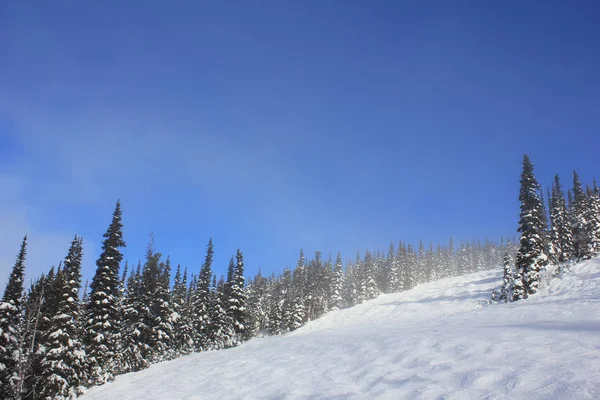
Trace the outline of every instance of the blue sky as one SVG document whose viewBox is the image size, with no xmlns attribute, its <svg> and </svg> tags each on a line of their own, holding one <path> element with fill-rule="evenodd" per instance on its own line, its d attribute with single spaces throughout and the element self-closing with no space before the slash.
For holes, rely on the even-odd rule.
<svg viewBox="0 0 600 400">
<path fill-rule="evenodd" d="M 4 285 L 24 233 L 30 234 L 29 276 L 45 270 L 63 258 L 74 233 L 85 236 L 85 275 L 90 277 L 117 197 L 123 202 L 127 260 L 142 258 L 150 231 L 155 233 L 157 249 L 197 273 L 210 236 L 216 245 L 215 270 L 222 272 L 238 246 L 244 253 L 249 276 L 259 269 L 269 274 L 295 264 L 300 247 L 308 253 L 341 251 L 347 260 L 366 248 L 386 248 L 390 240 L 446 242 L 451 235 L 456 241 L 516 235 L 518 184 L 523 153 L 528 153 L 544 186 L 558 172 L 567 184 L 574 167 L 587 182 L 598 172 L 600 140 L 600 7 L 596 2 L 514 1 L 497 2 L 437 1 L 241 1 L 217 2 L 111 1 L 99 2 L 1 2 L 0 13 L 0 281 Z"/>
</svg>

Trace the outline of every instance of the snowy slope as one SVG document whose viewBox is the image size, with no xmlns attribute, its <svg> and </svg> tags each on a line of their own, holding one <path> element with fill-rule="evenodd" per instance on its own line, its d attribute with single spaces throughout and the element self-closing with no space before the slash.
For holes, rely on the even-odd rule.
<svg viewBox="0 0 600 400">
<path fill-rule="evenodd" d="M 330 313 L 292 333 L 277 337 L 254 339 L 238 348 L 197 354 L 155 365 L 144 371 L 117 377 L 115 382 L 90 390 L 83 398 L 87 400 L 172 399 L 485 399 L 600 399 L 600 258 L 576 265 L 562 278 L 547 282 L 539 295 L 521 302 L 497 305 L 486 304 L 491 290 L 500 280 L 500 272 L 483 272 L 431 283 L 400 294 L 386 295 L 353 308 Z"/>
</svg>

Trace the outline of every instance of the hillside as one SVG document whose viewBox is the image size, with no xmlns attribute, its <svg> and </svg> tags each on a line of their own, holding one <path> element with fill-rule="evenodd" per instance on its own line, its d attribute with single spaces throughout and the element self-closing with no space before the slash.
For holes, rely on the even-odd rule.
<svg viewBox="0 0 600 400">
<path fill-rule="evenodd" d="M 83 399 L 90 400 L 119 399 L 396 399 L 470 399 L 475 398 L 498 399 L 600 399 L 600 258 L 578 264 L 560 278 L 547 280 L 539 294 L 529 299 L 510 304 L 488 305 L 490 290 L 500 281 L 500 271 L 487 271 L 430 283 L 402 293 L 384 296 L 352 308 L 330 313 L 284 336 L 254 339 L 237 348 L 197 354 L 154 365 L 144 371 L 120 376 L 112 383 L 89 390 Z"/>
</svg>

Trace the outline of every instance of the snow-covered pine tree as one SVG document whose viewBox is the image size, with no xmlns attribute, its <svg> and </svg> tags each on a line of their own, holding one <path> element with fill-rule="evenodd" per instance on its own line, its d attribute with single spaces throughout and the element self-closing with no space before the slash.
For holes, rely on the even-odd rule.
<svg viewBox="0 0 600 400">
<path fill-rule="evenodd" d="M 40 398 L 62 400 L 73 399 L 82 393 L 81 385 L 85 380 L 85 363 L 86 356 L 80 336 L 78 320 L 80 315 L 79 302 L 79 291 L 81 287 L 81 264 L 83 252 L 82 239 L 75 236 L 63 265 L 58 296 L 58 306 L 54 315 L 49 316 L 50 320 L 50 330 L 46 336 L 44 345 L 46 349 L 45 356 L 41 364 L 43 381 L 40 393 Z"/>
<path fill-rule="evenodd" d="M 359 293 L 358 275 L 356 269 L 351 262 L 347 262 L 346 269 L 342 285 L 342 290 L 343 308 L 351 307 L 357 304 Z"/>
<path fill-rule="evenodd" d="M 91 288 L 85 336 L 86 351 L 90 365 L 89 384 L 94 385 L 101 384 L 113 379 L 118 366 L 122 342 L 121 331 L 121 319 L 119 281 L 119 269 L 123 256 L 118 248 L 126 246 L 122 236 L 122 214 L 120 204 L 118 200 L 109 228 L 104 236 L 101 255 L 96 263 L 97 268 L 90 287 Z"/>
<path fill-rule="evenodd" d="M 454 249 L 454 242 L 452 237 L 450 237 L 449 244 L 445 256 L 444 277 L 451 277 L 456 275 L 456 265 Z"/>
<path fill-rule="evenodd" d="M 411 244 L 408 244 L 406 252 L 406 274 L 407 282 L 406 286 L 407 290 L 414 288 L 418 284 L 417 279 L 417 256 Z"/>
<path fill-rule="evenodd" d="M 24 289 L 23 285 L 27 242 L 27 236 L 25 236 L 22 242 L 21 247 L 7 284 L 0 306 L 0 398 L 8 400 L 16 399 L 20 391 L 19 389 L 22 379 L 19 375 L 19 364 L 23 361 L 20 356 L 21 346 L 20 339 L 22 334 L 21 330 L 22 298 Z"/>
<path fill-rule="evenodd" d="M 244 327 L 245 316 L 246 294 L 244 288 L 244 271 L 243 254 L 239 248 L 236 252 L 236 263 L 231 280 L 228 284 L 230 291 L 227 303 L 227 313 L 231 318 L 234 329 L 235 335 L 234 343 L 241 342 L 245 332 L 245 325 Z"/>
<path fill-rule="evenodd" d="M 246 323 L 246 335 L 245 340 L 258 335 L 262 331 L 267 329 L 268 313 L 269 313 L 268 302 L 268 286 L 267 279 L 263 278 L 259 269 L 258 273 L 252 281 L 250 281 L 246 291 L 248 300 L 247 304 Z"/>
<path fill-rule="evenodd" d="M 292 331 L 302 326 L 306 320 L 306 311 L 304 306 L 304 302 L 301 293 L 293 292 L 291 295 L 292 300 L 290 303 L 292 308 L 288 322 L 287 327 L 288 331 Z"/>
<path fill-rule="evenodd" d="M 296 295 L 300 296 L 301 302 L 306 312 L 307 297 L 309 297 L 309 293 L 307 291 L 308 285 L 308 278 L 307 267 L 303 249 L 300 249 L 299 259 L 293 272 L 292 283 L 293 291 Z M 308 313 L 305 313 L 305 318 L 304 323 L 308 318 Z"/>
<path fill-rule="evenodd" d="M 225 293 L 225 283 L 222 275 L 218 284 L 215 277 L 213 281 L 213 287 L 211 291 L 209 313 L 210 311 L 210 324 L 207 332 L 209 337 L 208 340 L 211 349 L 216 350 L 232 347 L 234 344 L 233 339 L 234 335 L 233 324 L 224 307 Z"/>
<path fill-rule="evenodd" d="M 156 282 L 150 298 L 151 304 L 150 308 L 152 319 L 152 326 L 149 346 L 152 348 L 152 362 L 158 362 L 174 358 L 173 343 L 173 339 L 174 335 L 172 321 L 172 311 L 170 301 L 170 281 L 171 271 L 170 260 L 167 256 L 166 262 L 159 262 L 156 278 Z"/>
<path fill-rule="evenodd" d="M 146 324 L 148 312 L 148 307 L 145 303 L 146 299 L 142 282 L 142 269 L 141 262 L 138 262 L 136 270 L 132 270 L 127 282 L 124 302 L 122 332 L 123 343 L 122 348 L 122 373 L 140 371 L 148 366 L 147 356 L 149 352 L 149 349 L 142 339 L 142 333 L 146 333 L 149 330 Z"/>
<path fill-rule="evenodd" d="M 206 350 L 209 346 L 208 332 L 210 324 L 210 287 L 212 276 L 212 264 L 214 251 L 213 248 L 212 238 L 210 238 L 207 247 L 205 260 L 201 268 L 196 290 L 194 294 L 193 303 L 193 320 L 195 324 L 194 339 L 196 351 Z"/>
<path fill-rule="evenodd" d="M 316 319 L 321 314 L 322 308 L 319 286 L 319 280 L 321 276 L 322 263 L 321 260 L 321 253 L 317 251 L 313 260 L 310 260 L 306 269 L 306 276 L 304 292 L 305 298 L 305 304 L 308 320 Z"/>
<path fill-rule="evenodd" d="M 389 286 L 388 283 L 389 274 L 388 269 L 387 260 L 382 252 L 376 250 L 374 260 L 374 270 L 373 272 L 376 284 L 377 292 L 379 294 L 387 292 Z"/>
<path fill-rule="evenodd" d="M 416 284 L 422 284 L 427 282 L 427 271 L 425 252 L 424 245 L 421 239 L 419 243 L 417 266 L 416 271 Z"/>
<path fill-rule="evenodd" d="M 462 242 L 461 241 L 459 248 L 456 258 L 457 258 L 456 265 L 457 263 L 457 276 L 461 276 L 468 273 L 468 257 L 466 248 Z"/>
<path fill-rule="evenodd" d="M 406 250 L 404 243 L 400 241 L 398 246 L 394 260 L 397 265 L 398 275 L 398 291 L 400 292 L 408 289 L 407 255 Z"/>
<path fill-rule="evenodd" d="M 44 297 L 44 291 L 46 276 L 43 272 L 40 277 L 32 283 L 23 303 L 23 324 L 25 329 L 23 333 L 24 343 L 22 347 L 23 354 L 26 361 L 22 369 L 22 373 L 24 377 L 23 386 L 21 392 L 22 399 L 31 399 L 35 397 L 35 386 L 40 380 L 41 370 L 40 366 L 41 362 L 37 357 L 34 351 L 39 345 L 40 340 L 39 327 L 40 316 Z M 34 366 L 38 369 L 34 371 Z"/>
<path fill-rule="evenodd" d="M 25 390 L 21 391 L 23 399 L 37 399 L 44 383 L 42 375 L 43 373 L 42 363 L 46 355 L 46 345 L 52 326 L 51 316 L 57 315 L 62 285 L 62 262 L 57 270 L 53 267 L 40 281 L 38 305 L 35 309 L 35 322 L 33 325 L 33 337 L 27 338 L 28 344 L 28 351 Z"/>
<path fill-rule="evenodd" d="M 273 276 L 270 280 L 269 285 L 269 290 L 270 294 L 269 299 L 269 306 L 267 328 L 271 335 L 278 335 L 283 333 L 284 322 L 283 313 L 283 306 L 284 300 L 281 288 L 281 282 Z"/>
<path fill-rule="evenodd" d="M 579 260 L 588 259 L 592 256 L 590 231 L 588 221 L 586 217 L 588 213 L 588 200 L 583 188 L 577 172 L 573 170 L 573 199 L 572 206 L 570 210 L 571 214 L 571 224 L 573 240 L 574 256 L 577 261 Z"/>
<path fill-rule="evenodd" d="M 545 225 L 542 219 L 541 202 L 538 193 L 539 185 L 534 175 L 533 165 L 526 154 L 523 160 L 523 169 L 520 182 L 521 186 L 519 198 L 521 211 L 518 231 L 521 232 L 520 247 L 517 254 L 514 293 L 513 298 L 522 299 L 537 292 L 541 278 L 540 271 L 548 262 L 544 241 L 545 233 Z"/>
<path fill-rule="evenodd" d="M 512 265 L 512 259 L 510 255 L 506 252 L 503 258 L 503 281 L 498 301 L 505 303 L 512 299 L 513 278 Z"/>
<path fill-rule="evenodd" d="M 172 311 L 171 319 L 173 324 L 174 337 L 173 346 L 174 351 L 177 356 L 187 355 L 193 351 L 192 329 L 189 317 L 189 310 L 187 306 L 187 268 L 185 269 L 182 276 L 180 264 L 177 267 L 171 299 Z"/>
<path fill-rule="evenodd" d="M 554 253 L 555 262 L 562 263 L 571 259 L 573 255 L 573 241 L 572 234 L 568 212 L 559 176 L 555 175 L 550 201 L 551 237 L 552 246 Z"/>
<path fill-rule="evenodd" d="M 593 189 L 588 187 L 586 190 L 587 205 L 586 220 L 588 225 L 589 251 L 592 257 L 600 253 L 600 199 L 597 188 Z M 595 180 L 594 182 L 594 188 L 596 185 Z"/>
<path fill-rule="evenodd" d="M 322 298 L 323 313 L 330 311 L 330 306 L 329 302 L 331 297 L 332 283 L 334 270 L 333 269 L 333 263 L 331 257 L 330 253 L 328 259 L 323 267 L 322 274 L 320 282 L 320 291 Z"/>
<path fill-rule="evenodd" d="M 363 281 L 364 295 L 365 300 L 375 299 L 380 293 L 375 280 L 375 266 L 373 257 L 370 251 L 366 250 L 363 266 Z"/>
<path fill-rule="evenodd" d="M 385 293 L 394 293 L 398 292 L 399 280 L 398 262 L 395 258 L 395 251 L 393 242 L 391 241 L 386 260 L 385 269 L 386 274 L 385 285 Z"/>
<path fill-rule="evenodd" d="M 287 267 L 279 278 L 279 284 L 278 288 L 280 297 L 282 302 L 281 310 L 282 314 L 282 322 L 281 333 L 287 332 L 289 328 L 292 319 L 293 309 L 294 309 L 293 304 L 294 302 L 292 286 L 292 272 Z"/>
<path fill-rule="evenodd" d="M 329 303 L 330 310 L 339 310 L 342 306 L 342 297 L 343 273 L 343 268 L 341 256 L 339 252 L 338 253 L 336 259 L 334 270 L 331 283 L 331 287 Z"/>
</svg>

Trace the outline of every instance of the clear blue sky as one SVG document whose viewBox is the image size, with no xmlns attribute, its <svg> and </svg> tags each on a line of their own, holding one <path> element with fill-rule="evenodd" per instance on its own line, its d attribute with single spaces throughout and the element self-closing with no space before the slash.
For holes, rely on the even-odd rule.
<svg viewBox="0 0 600 400">
<path fill-rule="evenodd" d="M 518 216 L 518 183 L 523 153 L 530 154 L 541 183 L 548 185 L 556 172 L 568 183 L 574 167 L 586 182 L 600 172 L 600 3 L 592 1 L 266 1 L 57 1 L 5 2 L 0 3 L 0 280 L 3 286 L 25 232 L 30 233 L 30 277 L 63 259 L 73 234 L 85 236 L 85 275 L 90 276 L 117 197 L 122 200 L 127 248 L 124 253 L 131 262 L 143 257 L 149 233 L 155 232 L 157 249 L 197 273 L 211 235 L 216 245 L 215 269 L 221 273 L 237 247 L 244 251 L 248 273 L 279 271 L 295 264 L 300 247 L 308 253 L 342 251 L 345 260 L 366 248 L 386 248 L 390 240 L 446 242 L 451 235 L 457 241 L 515 235 Z"/>
</svg>

